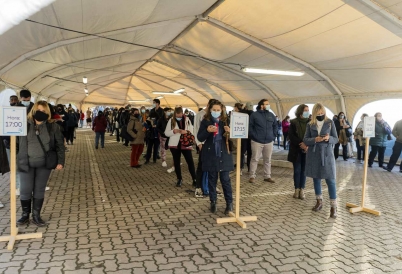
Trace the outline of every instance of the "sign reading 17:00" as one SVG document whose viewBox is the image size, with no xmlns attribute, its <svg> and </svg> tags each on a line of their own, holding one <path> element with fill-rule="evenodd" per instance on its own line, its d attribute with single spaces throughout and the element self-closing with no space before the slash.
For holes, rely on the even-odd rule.
<svg viewBox="0 0 402 274">
<path fill-rule="evenodd" d="M 26 107 L 0 107 L 0 135 L 5 136 L 27 136 L 27 122 Z"/>
</svg>

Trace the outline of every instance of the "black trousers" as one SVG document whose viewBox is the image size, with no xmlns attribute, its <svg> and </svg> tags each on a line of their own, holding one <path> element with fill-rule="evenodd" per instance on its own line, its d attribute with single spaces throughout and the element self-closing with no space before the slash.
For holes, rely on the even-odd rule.
<svg viewBox="0 0 402 274">
<path fill-rule="evenodd" d="M 69 140 L 72 144 L 74 139 L 74 134 L 75 128 L 74 126 L 72 127 L 68 127 L 67 130 L 67 139 L 66 137 L 67 143 Z"/>
<path fill-rule="evenodd" d="M 203 176 L 202 163 L 201 156 L 201 152 L 200 150 L 199 157 L 196 173 L 196 188 L 202 188 L 202 180 Z"/>
<path fill-rule="evenodd" d="M 393 152 L 390 158 L 389 162 L 387 166 L 387 169 L 392 170 L 393 168 L 396 164 L 402 152 L 402 143 L 396 142 L 395 143 L 393 147 Z M 400 169 L 402 172 L 402 162 L 400 165 Z"/>
<path fill-rule="evenodd" d="M 368 165 L 371 167 L 378 152 L 378 159 L 379 167 L 382 167 L 384 162 L 384 156 L 386 148 L 386 147 L 375 146 L 371 145 L 371 150 L 369 156 Z"/>
<path fill-rule="evenodd" d="M 286 151 L 287 147 L 287 142 L 288 132 L 284 132 L 283 135 L 284 140 L 283 141 L 283 146 Z"/>
<path fill-rule="evenodd" d="M 337 143 L 334 148 L 334 154 L 336 160 L 339 156 L 339 151 L 340 143 Z M 343 155 L 343 159 L 346 160 L 348 159 L 347 152 L 347 145 L 342 145 Z"/>
<path fill-rule="evenodd" d="M 210 201 L 216 201 L 217 199 L 217 195 L 216 190 L 218 178 L 219 176 L 221 182 L 224 195 L 226 203 L 233 203 L 232 189 L 231 185 L 231 181 L 229 175 L 229 171 L 224 171 L 220 172 L 208 172 L 208 183 L 209 189 Z"/>
<path fill-rule="evenodd" d="M 356 139 L 355 142 L 356 142 L 357 154 L 357 159 L 360 160 L 364 160 L 365 152 L 365 146 L 361 145 L 359 139 Z"/>
<path fill-rule="evenodd" d="M 247 171 L 250 171 L 250 168 L 251 158 L 253 154 L 253 150 L 251 148 L 251 138 L 248 138 L 247 141 Z"/>
<path fill-rule="evenodd" d="M 154 162 L 157 160 L 158 150 L 160 142 L 159 138 L 151 138 L 153 139 L 148 139 L 148 143 L 146 157 L 146 161 L 149 161 L 151 157 L 153 150 L 153 160 Z"/>
<path fill-rule="evenodd" d="M 119 142 L 120 142 L 120 132 L 119 128 L 115 128 L 116 134 L 116 141 Z"/>
<path fill-rule="evenodd" d="M 245 160 L 245 153 L 247 152 L 248 144 L 248 139 L 241 139 L 241 159 L 240 168 L 242 169 L 244 168 Z"/>
<path fill-rule="evenodd" d="M 193 180 L 197 179 L 194 163 L 191 150 L 182 150 L 179 143 L 178 148 L 170 148 L 170 150 L 172 154 L 174 162 L 175 172 L 178 180 L 182 180 L 181 168 L 180 161 L 181 159 L 181 155 L 183 155 L 188 166 L 189 171 Z"/>
</svg>

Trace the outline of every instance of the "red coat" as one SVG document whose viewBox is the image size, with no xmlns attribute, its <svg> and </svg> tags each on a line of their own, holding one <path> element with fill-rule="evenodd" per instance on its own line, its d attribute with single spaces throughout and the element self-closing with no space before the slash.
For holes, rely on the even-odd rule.
<svg viewBox="0 0 402 274">
<path fill-rule="evenodd" d="M 84 112 L 83 114 L 82 112 L 80 115 L 80 120 L 84 120 L 85 116 Z"/>
<path fill-rule="evenodd" d="M 93 130 L 96 132 L 104 132 L 106 131 L 107 123 L 105 116 L 101 115 L 103 116 L 98 116 L 94 119 L 93 126 Z"/>
</svg>

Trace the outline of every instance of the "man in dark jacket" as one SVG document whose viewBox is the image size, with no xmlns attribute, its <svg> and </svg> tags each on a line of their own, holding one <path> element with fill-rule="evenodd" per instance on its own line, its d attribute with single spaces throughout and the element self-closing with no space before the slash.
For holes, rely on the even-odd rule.
<svg viewBox="0 0 402 274">
<path fill-rule="evenodd" d="M 154 99 L 153 102 L 153 108 L 151 109 L 149 117 L 152 119 L 154 118 L 155 120 L 155 126 L 160 118 L 164 117 L 164 113 L 163 109 L 160 106 L 160 100 L 158 99 Z"/>
<path fill-rule="evenodd" d="M 127 128 L 128 123 L 130 118 L 130 107 L 128 106 L 126 106 L 124 110 L 122 112 L 120 116 L 119 123 L 119 127 L 122 128 Z M 129 141 L 130 140 L 124 140 L 124 145 L 128 147 Z"/>
<path fill-rule="evenodd" d="M 27 115 L 30 112 L 34 104 L 35 103 L 31 102 L 31 92 L 28 90 L 21 90 L 20 93 L 20 101 L 17 106 L 23 106 L 27 107 Z"/>
<path fill-rule="evenodd" d="M 166 151 L 165 146 L 168 139 L 168 137 L 164 134 L 168 121 L 173 113 L 173 110 L 170 108 L 164 108 L 164 117 L 159 119 L 157 123 L 156 128 L 159 134 L 160 144 L 160 153 L 162 161 L 162 167 L 167 167 L 166 158 Z"/>
<path fill-rule="evenodd" d="M 250 177 L 249 182 L 254 183 L 256 176 L 256 172 L 261 153 L 262 154 L 264 163 L 264 181 L 267 182 L 274 183 L 274 180 L 271 179 L 271 159 L 273 148 L 273 143 L 277 135 L 277 130 L 278 124 L 277 124 L 275 115 L 269 111 L 270 107 L 269 101 L 267 99 L 263 99 L 258 103 L 257 112 L 253 113 L 250 117 L 249 132 L 251 139 L 252 153 L 252 157 L 250 167 Z"/>
</svg>

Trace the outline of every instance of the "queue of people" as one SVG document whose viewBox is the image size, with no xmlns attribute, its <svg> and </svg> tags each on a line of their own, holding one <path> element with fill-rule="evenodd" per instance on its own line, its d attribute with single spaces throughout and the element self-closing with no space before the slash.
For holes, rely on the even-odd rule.
<svg viewBox="0 0 402 274">
<path fill-rule="evenodd" d="M 10 106 L 26 106 L 28 114 L 28 135 L 17 139 L 18 162 L 17 186 L 19 190 L 22 208 L 22 217 L 17 221 L 19 225 L 28 224 L 31 212 L 33 223 L 39 226 L 46 225 L 40 216 L 47 181 L 52 169 L 61 170 L 64 166 L 65 152 L 68 152 L 67 145 L 73 145 L 75 128 L 83 125 L 84 116 L 95 133 L 95 149 L 104 148 L 106 131 L 112 136 L 116 133 L 116 141 L 131 146 L 130 167 L 141 168 L 140 160 L 146 145 L 145 164 L 149 164 L 152 157 L 153 164 L 160 158 L 164 168 L 168 167 L 166 156 L 167 149 L 173 156 L 173 170 L 176 174 L 176 188 L 184 185 L 181 164 L 182 155 L 187 164 L 188 169 L 197 198 L 209 196 L 211 213 L 217 213 L 217 196 L 222 194 L 217 186 L 218 179 L 220 179 L 226 204 L 224 214 L 229 214 L 233 209 L 233 196 L 229 173 L 233 171 L 235 167 L 229 143 L 230 119 L 226 113 L 226 108 L 220 101 L 213 99 L 195 117 L 178 105 L 174 108 L 162 108 L 158 99 L 154 100 L 152 109 L 126 107 L 93 111 L 88 109 L 85 117 L 82 111 L 75 112 L 71 106 L 58 105 L 55 107 L 44 101 L 30 102 L 30 92 L 22 89 L 19 101 L 17 96 L 10 96 Z M 280 135 L 284 136 L 283 145 L 285 149 L 289 148 L 288 159 L 293 164 L 294 198 L 305 200 L 305 189 L 307 176 L 313 179 L 316 202 L 311 210 L 320 211 L 323 207 L 323 200 L 321 181 L 325 180 L 328 188 L 330 205 L 330 218 L 337 218 L 336 162 L 341 144 L 343 160 L 347 160 L 349 156 L 347 143 L 353 138 L 356 142 L 358 162 L 363 163 L 365 139 L 363 135 L 364 127 L 363 121 L 367 114 L 363 114 L 354 132 L 344 113 L 340 112 L 335 119 L 327 118 L 325 106 L 318 103 L 313 106 L 312 113 L 306 104 L 299 105 L 292 120 L 287 116 L 281 121 L 270 110 L 270 102 L 266 99 L 261 99 L 255 112 L 240 104 L 235 104 L 234 111 L 250 115 L 249 138 L 241 141 L 241 175 L 247 161 L 249 183 L 255 183 L 259 159 L 263 158 L 263 182 L 275 183 L 271 170 L 271 161 L 274 143 Z M 375 137 L 370 139 L 371 152 L 368 158 L 368 166 L 372 167 L 377 153 L 379 166 L 391 172 L 402 152 L 402 120 L 398 121 L 393 129 L 383 119 L 381 113 L 376 113 Z M 396 139 L 389 165 L 384 165 L 384 151 L 392 133 Z M 194 164 L 192 151 L 195 144 L 200 154 L 197 169 Z M 4 136 L 4 148 L 7 152 L 9 163 L 9 139 Z M 51 159 L 48 152 L 54 152 Z"/>
</svg>

